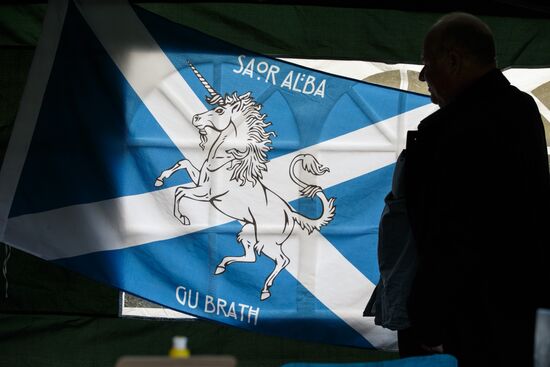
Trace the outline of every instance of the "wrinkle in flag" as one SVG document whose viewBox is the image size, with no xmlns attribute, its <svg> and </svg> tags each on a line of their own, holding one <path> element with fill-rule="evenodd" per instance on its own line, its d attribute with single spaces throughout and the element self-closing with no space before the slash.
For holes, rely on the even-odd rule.
<svg viewBox="0 0 550 367">
<path fill-rule="evenodd" d="M 362 318 L 362 311 L 378 279 L 376 248 L 378 220 L 390 184 L 394 161 L 404 143 L 403 134 L 427 114 L 429 100 L 423 96 L 331 75 L 249 52 L 127 4 L 103 5 L 58 2 L 51 5 L 2 172 L 2 240 L 13 246 L 149 300 L 192 315 L 263 333 L 362 347 L 392 348 L 396 341 L 393 333 L 374 325 L 372 318 Z"/>
</svg>

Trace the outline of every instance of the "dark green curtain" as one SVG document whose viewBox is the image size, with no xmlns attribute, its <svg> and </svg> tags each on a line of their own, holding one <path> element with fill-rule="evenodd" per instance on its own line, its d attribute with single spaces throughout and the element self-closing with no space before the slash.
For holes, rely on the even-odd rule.
<svg viewBox="0 0 550 367">
<path fill-rule="evenodd" d="M 176 22 L 199 30 L 208 34 L 257 52 L 274 56 L 362 60 L 392 63 L 420 63 L 420 51 L 424 34 L 433 23 L 440 17 L 441 13 L 346 7 L 250 3 L 143 3 L 139 2 L 135 4 Z M 487 15 L 488 7 L 480 17 L 493 29 L 497 45 L 497 56 L 500 67 L 541 67 L 550 65 L 550 15 L 536 18 Z M 42 4 L 26 5 L 5 5 L 0 7 L 0 47 L 34 47 L 38 39 L 46 6 Z M 459 5 L 453 10 L 460 10 L 464 8 Z"/>
</svg>

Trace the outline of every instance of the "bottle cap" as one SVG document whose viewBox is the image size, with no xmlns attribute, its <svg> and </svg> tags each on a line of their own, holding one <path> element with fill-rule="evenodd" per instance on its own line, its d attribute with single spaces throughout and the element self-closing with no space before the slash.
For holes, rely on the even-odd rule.
<svg viewBox="0 0 550 367">
<path fill-rule="evenodd" d="M 187 342 L 188 338 L 183 336 L 174 336 L 172 340 L 173 342 L 173 348 L 183 350 L 183 349 L 187 349 Z"/>
</svg>

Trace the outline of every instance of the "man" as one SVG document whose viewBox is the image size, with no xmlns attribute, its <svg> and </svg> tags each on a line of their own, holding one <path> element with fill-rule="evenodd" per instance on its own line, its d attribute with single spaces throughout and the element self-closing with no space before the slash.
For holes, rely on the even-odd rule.
<svg viewBox="0 0 550 367">
<path fill-rule="evenodd" d="M 425 39 L 423 51 L 424 66 L 419 79 L 427 82 L 432 101 L 442 107 L 421 122 L 417 131 L 410 131 L 407 140 L 407 163 L 404 174 L 408 214 L 418 253 L 418 265 L 409 300 L 409 317 L 425 349 L 453 354 L 458 358 L 460 366 L 532 366 L 535 311 L 539 306 L 548 307 L 550 285 L 547 268 L 550 263 L 547 229 L 550 224 L 550 182 L 547 152 L 542 121 L 532 98 L 511 85 L 496 67 L 494 41 L 489 27 L 471 14 L 455 13 L 445 16 L 432 27 Z"/>
</svg>

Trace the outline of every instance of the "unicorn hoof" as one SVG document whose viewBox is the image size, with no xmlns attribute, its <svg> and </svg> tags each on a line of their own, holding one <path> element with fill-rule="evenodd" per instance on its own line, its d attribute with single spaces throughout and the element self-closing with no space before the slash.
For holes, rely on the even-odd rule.
<svg viewBox="0 0 550 367">
<path fill-rule="evenodd" d="M 190 221 L 189 218 L 183 215 L 179 215 L 181 216 L 177 219 L 184 225 L 190 225 Z"/>
<path fill-rule="evenodd" d="M 261 298 L 260 296 L 261 301 L 263 301 L 270 297 L 271 295 L 270 291 L 262 291 L 261 294 Z"/>
<path fill-rule="evenodd" d="M 154 185 L 156 186 L 154 187 L 159 187 L 163 185 L 165 183 L 162 180 L 157 178 L 155 181 Z"/>
<path fill-rule="evenodd" d="M 222 274 L 226 270 L 224 266 L 217 266 L 214 274 L 217 275 Z"/>
</svg>

